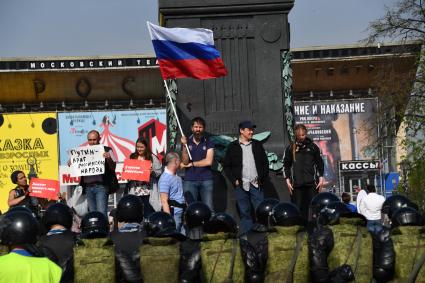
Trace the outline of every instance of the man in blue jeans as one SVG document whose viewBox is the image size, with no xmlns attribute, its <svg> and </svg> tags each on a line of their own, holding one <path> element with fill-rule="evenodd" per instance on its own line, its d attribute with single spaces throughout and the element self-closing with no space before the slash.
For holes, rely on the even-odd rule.
<svg viewBox="0 0 425 283">
<path fill-rule="evenodd" d="M 208 206 L 213 212 L 213 177 L 211 167 L 214 156 L 214 145 L 210 139 L 204 136 L 205 126 L 205 122 L 203 118 L 199 117 L 195 117 L 192 121 L 191 127 L 192 133 L 188 140 L 184 135 L 181 140 L 183 146 L 182 151 L 182 161 L 186 169 L 184 181 L 184 192 L 190 191 L 195 200 L 200 200 Z M 190 160 L 186 147 L 187 143 L 192 159 Z"/>
<path fill-rule="evenodd" d="M 259 141 L 252 139 L 254 130 L 256 126 L 250 121 L 244 121 L 239 124 L 239 138 L 233 142 L 229 144 L 223 163 L 225 174 L 235 188 L 236 199 L 239 210 L 241 222 L 240 234 L 242 234 L 250 230 L 253 224 L 252 214 L 263 199 L 263 193 L 262 186 L 268 177 L 269 165 L 267 156 L 263 147 Z"/>
<path fill-rule="evenodd" d="M 80 185 L 84 188 L 86 193 L 89 211 L 99 211 L 107 217 L 108 207 L 108 187 L 107 178 L 106 174 L 115 174 L 116 162 L 115 157 L 111 148 L 105 146 L 105 151 L 103 155 L 105 159 L 105 172 L 104 174 L 89 176 L 82 176 L 80 179 Z M 89 146 L 100 144 L 100 136 L 99 131 L 93 130 L 88 133 L 87 138 Z"/>
<path fill-rule="evenodd" d="M 376 193 L 376 189 L 374 185 L 368 184 L 366 187 L 367 195 L 363 197 L 360 203 L 360 211 L 363 216 L 367 219 L 367 229 L 372 233 L 376 234 L 380 232 L 383 228 L 381 216 L 382 214 L 381 212 L 383 204 L 385 201 L 385 197 Z"/>
</svg>

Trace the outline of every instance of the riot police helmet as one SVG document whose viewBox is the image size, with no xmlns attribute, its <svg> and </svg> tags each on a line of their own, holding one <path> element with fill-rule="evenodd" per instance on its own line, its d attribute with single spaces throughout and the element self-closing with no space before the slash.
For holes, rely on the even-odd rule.
<svg viewBox="0 0 425 283">
<path fill-rule="evenodd" d="M 273 207 L 271 214 L 271 224 L 274 226 L 287 226 L 302 225 L 303 223 L 301 215 L 299 210 L 294 204 L 287 202 L 281 202 Z"/>
<path fill-rule="evenodd" d="M 415 209 L 411 207 L 402 207 L 397 210 L 394 214 L 391 220 L 392 221 L 392 225 L 393 227 L 404 226 L 423 226 L 424 224 L 424 220 L 421 214 Z"/>
<path fill-rule="evenodd" d="M 207 233 L 214 234 L 221 232 L 228 233 L 232 233 L 236 234 L 238 232 L 238 228 L 236 223 L 232 216 L 228 214 L 223 212 L 219 212 L 219 213 L 214 214 L 208 222 L 205 228 Z"/>
<path fill-rule="evenodd" d="M 98 211 L 93 211 L 86 214 L 83 218 L 81 222 L 81 237 L 86 239 L 97 238 L 104 238 L 108 235 L 109 231 L 109 225 L 108 220 L 104 214 Z"/>
<path fill-rule="evenodd" d="M 34 210 L 31 209 L 27 206 L 22 206 L 18 205 L 20 206 L 16 206 L 9 208 L 9 210 L 5 213 L 10 213 L 16 211 L 22 211 L 30 213 L 31 215 L 37 219 L 37 215 Z"/>
<path fill-rule="evenodd" d="M 336 202 L 340 202 L 340 200 L 337 195 L 334 194 L 330 192 L 324 192 L 317 194 L 312 200 L 310 204 L 310 214 L 313 218 L 317 217 L 320 211 L 325 207 L 331 203 Z"/>
<path fill-rule="evenodd" d="M 187 207 L 187 208 L 184 215 L 185 222 L 188 228 L 190 229 L 198 227 L 201 227 L 205 225 L 211 217 L 211 211 L 209 207 L 205 204 L 201 202 L 195 202 L 191 204 Z"/>
<path fill-rule="evenodd" d="M 4 245 L 11 245 L 34 244 L 37 242 L 37 235 L 39 231 L 39 225 L 36 219 L 31 212 L 26 211 L 18 209 L 20 210 L 10 211 L 4 215 L 1 221 L 1 243 Z"/>
<path fill-rule="evenodd" d="M 127 195 L 122 197 L 117 206 L 116 215 L 118 222 L 135 223 L 141 223 L 143 220 L 144 207 L 142 199 L 140 197 L 133 195 Z"/>
<path fill-rule="evenodd" d="M 170 214 L 160 211 L 159 212 L 155 212 L 150 215 L 147 219 L 145 226 L 148 236 L 161 238 L 162 237 L 172 237 L 180 240 L 184 240 L 185 236 L 180 233 L 176 230 L 176 224 L 173 218 Z"/>
<path fill-rule="evenodd" d="M 411 207 L 415 209 L 418 209 L 417 205 L 412 202 L 406 197 L 402 195 L 392 195 L 386 199 L 382 207 L 382 212 L 392 218 L 393 214 L 399 209 L 403 207 Z"/>
<path fill-rule="evenodd" d="M 330 209 L 334 209 L 340 216 L 348 215 L 352 214 L 352 213 L 348 207 L 347 206 L 347 205 L 340 201 L 337 201 L 329 203 L 326 207 Z"/>
<path fill-rule="evenodd" d="M 50 205 L 45 212 L 42 221 L 46 229 L 50 229 L 54 225 L 60 225 L 66 228 L 67 229 L 71 229 L 73 221 L 73 217 L 71 208 L 65 204 L 61 203 L 57 203 Z"/>
<path fill-rule="evenodd" d="M 256 211 L 255 211 L 257 223 L 259 223 L 266 226 L 270 226 L 269 218 L 272 212 L 273 207 L 278 204 L 279 204 L 279 200 L 274 198 L 266 198 L 258 205 Z"/>
<path fill-rule="evenodd" d="M 329 203 L 320 210 L 316 215 L 318 221 L 323 225 L 332 225 L 338 223 L 340 217 L 351 217 L 354 215 L 358 216 L 358 214 L 356 213 L 352 213 L 345 204 L 340 201 L 334 201 Z"/>
<path fill-rule="evenodd" d="M 29 207 L 23 206 L 14 206 L 10 208 L 9 209 L 6 213 L 9 213 L 19 211 L 27 212 L 28 213 L 33 214 L 33 211 L 28 208 Z"/>
</svg>

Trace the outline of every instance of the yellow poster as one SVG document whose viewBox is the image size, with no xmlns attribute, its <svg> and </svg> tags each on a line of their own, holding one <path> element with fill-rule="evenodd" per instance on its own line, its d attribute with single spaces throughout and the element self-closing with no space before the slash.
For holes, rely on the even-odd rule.
<svg viewBox="0 0 425 283">
<path fill-rule="evenodd" d="M 40 113 L 34 114 L 24 113 L 22 114 L 0 114 L 0 211 L 5 212 L 8 208 L 7 201 L 9 192 L 17 186 L 11 182 L 10 176 L 12 172 L 16 170 L 23 171 L 27 176 L 29 184 L 29 177 L 36 177 L 46 179 L 58 180 L 58 155 L 57 132 L 57 122 L 56 113 Z"/>
</svg>

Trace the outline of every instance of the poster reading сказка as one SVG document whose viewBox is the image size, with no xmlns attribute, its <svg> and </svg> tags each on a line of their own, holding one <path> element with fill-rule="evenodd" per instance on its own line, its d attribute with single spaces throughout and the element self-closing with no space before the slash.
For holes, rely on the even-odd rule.
<svg viewBox="0 0 425 283">
<path fill-rule="evenodd" d="M 150 141 L 152 152 L 161 158 L 164 154 L 166 150 L 166 109 L 143 109 L 145 110 L 111 111 L 89 112 L 66 112 L 58 114 L 59 130 L 59 146 L 60 156 L 59 179 L 61 186 L 74 185 L 78 184 L 79 177 L 71 177 L 71 171 L 67 164 L 69 157 L 69 150 L 88 145 L 87 140 L 87 134 L 92 130 L 97 130 L 100 134 L 101 138 L 100 143 L 111 148 L 117 160 L 117 176 L 119 180 L 123 162 L 131 153 L 135 151 L 135 142 L 139 136 L 144 138 Z"/>
<path fill-rule="evenodd" d="M 0 114 L 0 210 L 4 213 L 8 208 L 7 202 L 9 191 L 15 188 L 17 184 L 13 184 L 10 178 L 12 172 L 16 170 L 23 171 L 27 177 L 29 185 L 29 177 L 34 177 L 52 180 L 57 180 L 58 176 L 58 156 L 57 133 L 57 124 L 56 113 L 33 113 L 11 114 Z"/>
</svg>

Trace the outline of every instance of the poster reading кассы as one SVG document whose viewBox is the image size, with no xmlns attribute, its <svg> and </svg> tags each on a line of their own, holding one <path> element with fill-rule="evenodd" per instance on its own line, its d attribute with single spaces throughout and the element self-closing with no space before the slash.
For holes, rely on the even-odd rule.
<svg viewBox="0 0 425 283">
<path fill-rule="evenodd" d="M 69 157 L 69 150 L 88 145 L 87 140 L 87 134 L 92 130 L 97 130 L 100 134 L 100 143 L 111 148 L 117 160 L 117 166 L 116 170 L 119 181 L 123 162 L 131 153 L 135 151 L 135 143 L 138 137 L 142 137 L 150 142 L 152 152 L 161 159 L 166 150 L 166 109 L 143 109 L 145 110 L 111 111 L 89 112 L 66 112 L 58 114 L 59 128 L 60 160 L 59 179 L 61 186 L 73 185 L 78 184 L 79 178 L 71 176 L 70 168 L 67 164 Z"/>
<path fill-rule="evenodd" d="M 58 180 L 58 163 L 57 126 L 56 113 L 38 113 L 36 114 L 25 113 L 21 114 L 0 114 L 0 209 L 3 213 L 8 209 L 7 200 L 9 192 L 17 186 L 11 182 L 10 176 L 12 172 L 16 170 L 23 171 L 27 176 L 29 185 L 29 177 L 35 177 L 53 180 Z"/>
<path fill-rule="evenodd" d="M 366 160 L 374 158 L 373 144 L 377 141 L 377 118 L 376 114 L 377 100 L 373 99 L 338 100 L 332 101 L 299 101 L 295 102 L 294 107 L 296 119 L 296 124 L 304 124 L 308 130 L 308 136 L 320 147 L 325 166 L 325 170 L 324 175 L 326 187 L 330 188 L 338 184 L 338 161 L 343 160 Z"/>
</svg>

